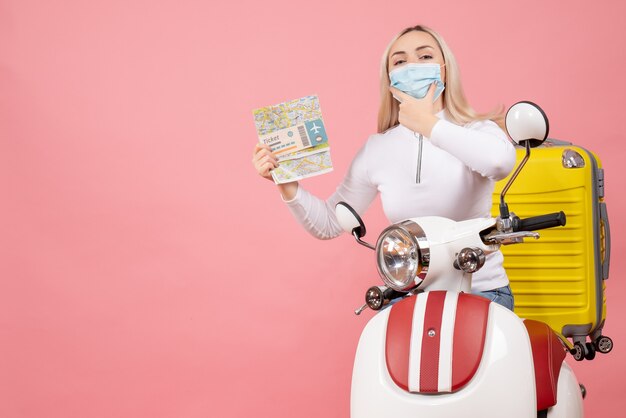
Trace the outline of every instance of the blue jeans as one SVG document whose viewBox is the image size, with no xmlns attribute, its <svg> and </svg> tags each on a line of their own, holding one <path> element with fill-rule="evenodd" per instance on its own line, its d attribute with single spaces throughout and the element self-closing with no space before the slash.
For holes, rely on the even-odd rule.
<svg viewBox="0 0 626 418">
<path fill-rule="evenodd" d="M 511 289 L 509 285 L 502 287 L 491 290 L 480 292 L 472 293 L 478 296 L 484 297 L 507 308 L 512 311 L 514 310 L 514 298 L 512 294 Z"/>
</svg>

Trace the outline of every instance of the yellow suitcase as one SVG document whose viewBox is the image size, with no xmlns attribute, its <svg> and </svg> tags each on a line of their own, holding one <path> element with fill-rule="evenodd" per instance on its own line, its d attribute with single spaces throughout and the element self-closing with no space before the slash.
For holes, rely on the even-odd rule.
<svg viewBox="0 0 626 418">
<path fill-rule="evenodd" d="M 599 159 L 589 151 L 565 142 L 548 139 L 542 146 L 532 149 L 530 159 L 506 195 L 506 200 L 511 211 L 522 218 L 562 211 L 566 214 L 567 222 L 565 226 L 541 230 L 539 240 L 527 239 L 525 245 L 510 245 L 501 247 L 505 258 L 504 263 L 515 299 L 515 312 L 521 317 L 545 322 L 564 338 L 576 360 L 593 359 L 597 351 L 604 353 L 611 351 L 613 344 L 610 338 L 601 334 L 606 318 L 605 281 L 608 277 L 610 257 L 610 232 L 604 195 L 604 173 Z M 493 197 L 492 215 L 497 216 L 500 193 L 508 178 L 497 183 Z M 524 156 L 525 150 L 520 148 L 517 152 L 518 163 Z"/>
</svg>

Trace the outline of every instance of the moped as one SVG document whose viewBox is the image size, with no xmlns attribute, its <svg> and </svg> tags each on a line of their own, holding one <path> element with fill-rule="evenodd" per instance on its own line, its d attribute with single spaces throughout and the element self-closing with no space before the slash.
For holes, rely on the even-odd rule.
<svg viewBox="0 0 626 418">
<path fill-rule="evenodd" d="M 565 225 L 565 214 L 561 212 L 521 219 L 508 209 L 504 196 L 530 156 L 531 148 L 541 144 L 548 136 L 548 123 L 545 113 L 532 102 L 520 102 L 510 108 L 506 116 L 507 131 L 515 143 L 526 148 L 526 155 L 501 193 L 499 216 L 458 222 L 435 216 L 408 219 L 383 229 L 375 245 L 363 241 L 366 229 L 360 216 L 344 201 L 336 205 L 337 218 L 343 229 L 353 235 L 359 243 L 375 251 L 378 271 L 384 284 L 367 289 L 364 305 L 355 311 L 357 315 L 367 308 L 378 311 L 365 326 L 358 344 L 353 372 L 351 394 L 351 418 L 482 417 L 529 418 L 533 417 L 582 418 L 584 389 L 564 360 L 569 350 L 565 342 L 545 323 L 522 319 L 506 308 L 470 293 L 472 275 L 482 267 L 488 254 L 498 251 L 501 245 L 523 244 L 524 239 L 539 239 L 538 230 Z"/>
</svg>

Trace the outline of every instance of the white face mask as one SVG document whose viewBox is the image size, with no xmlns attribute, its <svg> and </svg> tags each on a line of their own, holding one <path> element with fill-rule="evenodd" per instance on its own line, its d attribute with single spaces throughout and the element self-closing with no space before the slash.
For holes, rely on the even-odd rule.
<svg viewBox="0 0 626 418">
<path fill-rule="evenodd" d="M 445 87 L 441 79 L 441 70 L 439 64 L 410 63 L 391 71 L 389 75 L 391 86 L 408 94 L 417 99 L 421 99 L 425 97 L 429 89 L 431 84 L 435 83 L 436 85 L 433 102 L 437 100 Z"/>
</svg>

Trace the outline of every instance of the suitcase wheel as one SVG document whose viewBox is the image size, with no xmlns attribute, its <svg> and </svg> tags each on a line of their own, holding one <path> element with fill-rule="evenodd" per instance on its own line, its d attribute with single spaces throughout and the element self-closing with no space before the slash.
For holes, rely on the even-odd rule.
<svg viewBox="0 0 626 418">
<path fill-rule="evenodd" d="M 588 360 L 592 360 L 594 359 L 596 354 L 596 350 L 595 346 L 591 342 L 587 342 L 585 345 L 586 352 L 585 355 L 585 359 Z"/>
<path fill-rule="evenodd" d="M 585 357 L 586 352 L 585 347 L 586 346 L 579 342 L 575 342 L 573 347 L 570 351 L 576 361 L 582 361 Z"/>
<path fill-rule="evenodd" d="M 600 336 L 600 337 L 596 339 L 595 344 L 596 349 L 600 352 L 604 354 L 605 354 L 609 353 L 612 349 L 613 347 L 613 343 L 611 338 L 604 336 Z"/>
</svg>

